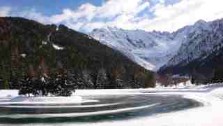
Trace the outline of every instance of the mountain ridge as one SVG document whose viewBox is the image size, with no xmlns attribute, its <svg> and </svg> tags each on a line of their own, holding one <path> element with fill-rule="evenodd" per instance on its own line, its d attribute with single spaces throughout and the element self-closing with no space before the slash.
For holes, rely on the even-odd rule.
<svg viewBox="0 0 223 126">
<path fill-rule="evenodd" d="M 152 65 L 154 67 L 146 68 L 164 74 L 178 74 L 192 76 L 194 75 L 191 73 L 201 74 L 198 76 L 202 76 L 202 71 L 196 69 L 197 64 L 204 64 L 208 62 L 212 62 L 213 58 L 208 58 L 214 52 L 221 54 L 221 50 L 216 50 L 216 48 L 222 48 L 223 44 L 223 19 L 219 19 L 213 21 L 207 22 L 203 20 L 198 21 L 192 25 L 186 26 L 174 32 L 169 33 L 167 32 L 159 32 L 155 31 L 151 32 L 147 32 L 140 30 L 130 30 L 116 29 L 114 30 L 111 28 L 108 29 L 94 30 L 90 35 L 102 43 L 118 50 L 124 54 L 130 54 Z M 208 70 L 213 75 L 203 77 L 203 78 L 207 77 L 210 78 L 214 77 L 213 69 L 217 69 L 214 67 L 210 67 L 206 66 Z M 142 40 L 139 45 L 146 45 L 144 46 L 138 46 L 137 44 L 139 40 Z M 198 65 L 200 69 L 207 69 Z M 139 64 L 140 64 L 140 61 L 134 61 Z"/>
<path fill-rule="evenodd" d="M 159 70 L 160 73 L 165 74 L 169 73 L 170 74 L 177 74 L 186 75 L 186 74 L 190 76 L 199 83 L 206 83 L 218 80 L 222 80 L 222 76 L 218 76 L 223 72 L 221 65 L 223 61 L 222 62 L 223 33 L 223 19 L 219 19 L 211 22 L 203 22 L 200 26 L 200 28 L 190 33 L 188 38 L 186 42 L 182 45 L 177 54 L 164 66 Z"/>
</svg>

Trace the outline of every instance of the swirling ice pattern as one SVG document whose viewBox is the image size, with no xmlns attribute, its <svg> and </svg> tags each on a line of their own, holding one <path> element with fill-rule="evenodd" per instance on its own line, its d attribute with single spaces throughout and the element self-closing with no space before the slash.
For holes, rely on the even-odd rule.
<svg viewBox="0 0 223 126">
<path fill-rule="evenodd" d="M 97 121 L 112 120 L 129 119 L 144 116 L 149 116 L 155 114 L 168 112 L 180 110 L 198 106 L 201 104 L 197 102 L 189 99 L 182 98 L 181 96 L 171 95 L 173 96 L 167 96 L 147 94 L 142 94 L 138 95 L 101 95 L 87 96 L 83 96 L 84 99 L 87 99 L 92 102 L 87 102 L 80 104 L 22 104 L 10 103 L 4 104 L 0 104 L 0 123 L 47 123 L 70 122 L 92 122 Z M 94 101 L 99 101 L 95 103 Z"/>
</svg>

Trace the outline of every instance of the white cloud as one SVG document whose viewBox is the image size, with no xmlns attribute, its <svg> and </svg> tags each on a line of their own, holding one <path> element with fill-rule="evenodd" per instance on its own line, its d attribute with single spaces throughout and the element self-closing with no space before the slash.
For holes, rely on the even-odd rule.
<svg viewBox="0 0 223 126">
<path fill-rule="evenodd" d="M 50 21 L 51 17 L 46 16 L 41 13 L 36 11 L 35 9 L 32 9 L 28 11 L 22 11 L 11 15 L 14 16 L 19 16 L 31 19 L 36 20 L 42 23 L 47 23 L 45 24 L 50 23 L 54 23 Z"/>
<path fill-rule="evenodd" d="M 105 4 L 97 9 L 97 13 L 99 17 L 106 18 L 112 18 L 121 14 L 122 15 L 135 15 L 141 11 L 143 9 L 149 6 L 149 3 L 147 2 L 143 2 L 143 0 L 111 0 L 109 1 Z"/>
<path fill-rule="evenodd" d="M 101 6 L 95 6 L 89 3 L 84 4 L 79 7 L 78 9 L 74 10 L 68 9 L 64 9 L 61 14 L 58 14 L 50 16 L 45 16 L 35 10 L 30 11 L 19 14 L 20 16 L 29 18 L 40 21 L 40 22 L 45 23 L 55 23 L 57 24 L 62 23 L 72 28 L 77 30 L 90 31 L 94 29 L 94 28 L 98 28 L 103 27 L 107 25 L 114 26 L 119 26 L 123 28 L 124 28 L 127 23 L 129 28 L 131 28 L 129 24 L 136 17 L 137 17 L 138 12 L 139 13 L 145 9 L 149 9 L 149 3 L 144 0 L 110 0 Z"/>
<path fill-rule="evenodd" d="M 83 4 L 78 9 L 72 10 L 68 8 L 63 10 L 62 13 L 49 16 L 45 16 L 37 11 L 33 10 L 28 12 L 23 12 L 20 14 L 21 16 L 37 20 L 43 23 L 54 23 L 58 24 L 62 23 L 76 30 L 86 31 L 88 32 L 95 28 L 99 28 L 107 26 L 114 26 L 125 29 L 141 29 L 149 31 L 153 30 L 164 31 L 174 31 L 186 25 L 190 25 L 201 19 L 208 21 L 214 20 L 219 18 L 223 18 L 223 1 L 217 0 L 180 0 L 179 2 L 172 5 L 166 5 L 164 0 L 158 0 L 158 3 L 153 6 L 150 5 L 149 0 L 109 0 L 100 6 L 96 6 L 89 3 Z M 7 15 L 10 10 L 0 8 L 0 15 Z"/>
<path fill-rule="evenodd" d="M 174 31 L 186 25 L 190 25 L 201 19 L 203 20 L 210 21 L 221 18 L 223 18 L 223 9 L 221 5 L 223 5 L 223 1 L 215 0 L 181 0 L 180 2 L 173 5 L 166 6 L 160 3 L 151 9 L 153 12 L 155 16 L 155 18 L 151 20 L 145 19 L 142 20 L 138 25 L 147 30 L 172 31 Z"/>
<path fill-rule="evenodd" d="M 0 17 L 9 16 L 9 14 L 11 10 L 11 8 L 9 7 L 0 7 Z"/>
</svg>

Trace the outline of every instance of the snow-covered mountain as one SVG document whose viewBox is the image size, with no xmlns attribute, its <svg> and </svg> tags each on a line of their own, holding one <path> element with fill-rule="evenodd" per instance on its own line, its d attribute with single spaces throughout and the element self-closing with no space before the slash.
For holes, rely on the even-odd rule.
<svg viewBox="0 0 223 126">
<path fill-rule="evenodd" d="M 150 70 L 157 70 L 167 62 L 176 52 L 179 48 L 182 42 L 177 40 L 179 39 L 174 38 L 172 34 L 165 32 L 148 32 L 141 30 L 125 30 L 116 28 L 106 27 L 107 28 L 93 30 L 90 34 L 92 37 L 98 40 L 102 43 L 108 46 L 118 50 L 125 54 L 127 56 L 134 61 L 144 67 Z"/>
<path fill-rule="evenodd" d="M 143 66 L 148 69 L 156 71 L 161 67 L 165 69 L 171 66 L 182 65 L 186 65 L 195 60 L 200 59 L 205 59 L 210 54 L 223 46 L 223 20 L 218 20 L 210 22 L 206 22 L 202 20 L 198 20 L 195 24 L 190 26 L 186 26 L 172 33 L 164 32 L 148 32 L 141 30 L 125 30 L 116 28 L 106 27 L 108 28 L 97 29 L 93 30 L 90 34 L 92 37 L 98 40 L 102 43 L 108 46 L 120 51 L 137 63 Z"/>
<path fill-rule="evenodd" d="M 179 30 L 175 33 L 173 33 L 179 36 L 183 33 L 184 36 L 182 40 L 182 44 L 178 51 L 168 62 L 165 66 L 173 66 L 179 64 L 185 65 L 192 61 L 196 59 L 203 59 L 209 55 L 214 51 L 217 46 L 222 46 L 223 44 L 223 31 L 222 27 L 223 23 L 223 20 L 216 20 L 218 21 L 211 22 L 199 21 L 192 26 L 190 26 L 183 28 Z"/>
<path fill-rule="evenodd" d="M 159 71 L 159 73 L 166 74 L 166 73 L 175 74 L 179 74 L 184 75 L 186 74 L 193 77 L 197 82 L 217 82 L 223 78 L 223 65 L 222 67 L 223 59 L 223 19 L 219 20 L 218 20 L 210 22 L 198 21 L 195 25 L 181 29 L 182 31 L 187 32 L 187 33 L 183 41 L 181 46 L 177 52 Z"/>
</svg>

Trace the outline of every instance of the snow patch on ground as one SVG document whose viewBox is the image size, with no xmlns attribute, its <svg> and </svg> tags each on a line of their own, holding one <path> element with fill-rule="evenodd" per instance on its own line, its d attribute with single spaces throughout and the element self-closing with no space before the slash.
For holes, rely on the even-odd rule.
<svg viewBox="0 0 223 126">
<path fill-rule="evenodd" d="M 47 41 L 42 41 L 43 46 L 44 45 L 47 45 Z"/>
<path fill-rule="evenodd" d="M 18 90 L 0 90 L 0 98 L 10 98 L 18 96 Z"/>
<path fill-rule="evenodd" d="M 65 47 L 58 46 L 60 45 L 52 44 L 53 48 L 57 50 L 63 50 L 64 48 Z"/>
</svg>

